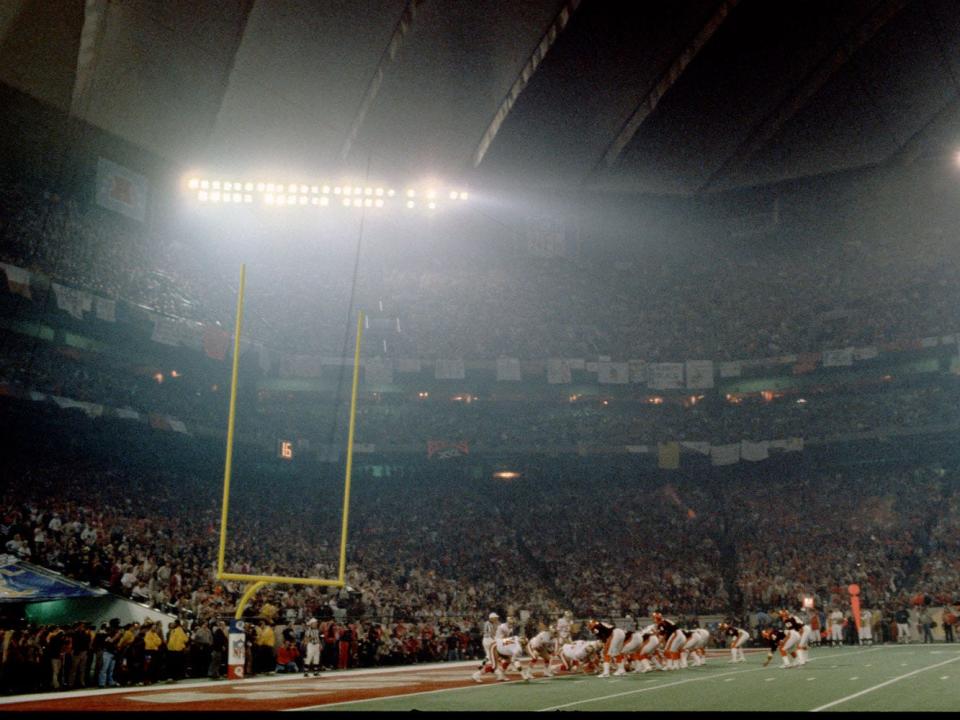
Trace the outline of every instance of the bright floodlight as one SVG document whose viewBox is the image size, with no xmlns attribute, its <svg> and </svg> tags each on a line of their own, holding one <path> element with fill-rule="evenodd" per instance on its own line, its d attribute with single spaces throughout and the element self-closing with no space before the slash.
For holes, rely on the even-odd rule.
<svg viewBox="0 0 960 720">
<path fill-rule="evenodd" d="M 409 208 L 414 208 L 415 206 L 415 202 L 411 200 L 408 200 L 406 203 L 406 207 Z"/>
<path fill-rule="evenodd" d="M 189 189 L 195 190 L 198 189 L 199 185 L 199 180 L 195 178 L 189 180 L 188 185 Z"/>
<path fill-rule="evenodd" d="M 435 209 L 436 209 L 436 203 L 431 201 L 431 202 L 428 203 L 428 208 L 432 210 Z"/>
<path fill-rule="evenodd" d="M 458 199 L 458 193 L 455 191 L 451 191 L 449 194 L 449 199 L 454 200 Z"/>
<path fill-rule="evenodd" d="M 430 199 L 434 199 L 436 196 L 436 192 L 433 190 L 429 190 L 427 193 L 427 198 Z"/>
<path fill-rule="evenodd" d="M 408 189 L 406 192 L 406 196 L 409 198 L 413 198 L 416 194 L 414 189 Z"/>
</svg>

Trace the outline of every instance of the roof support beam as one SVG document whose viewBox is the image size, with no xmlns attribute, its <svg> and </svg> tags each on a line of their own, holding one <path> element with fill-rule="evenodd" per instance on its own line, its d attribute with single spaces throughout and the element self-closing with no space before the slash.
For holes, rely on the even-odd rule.
<svg viewBox="0 0 960 720">
<path fill-rule="evenodd" d="M 758 124 L 738 147 L 708 178 L 697 191 L 704 192 L 714 185 L 730 168 L 748 160 L 778 134 L 781 130 L 857 52 L 877 34 L 881 28 L 907 5 L 907 0 L 885 0 L 867 18 L 845 37 L 841 44 L 811 71 L 792 94 L 787 97 L 763 120 Z"/>
<path fill-rule="evenodd" d="M 540 63 L 545 57 L 564 29 L 582 0 L 567 0 L 550 25 L 517 77 L 484 133 L 473 155 L 473 167 L 479 166 L 499 130 L 519 96 L 525 89 Z"/>
<path fill-rule="evenodd" d="M 363 124 L 365 117 L 376 97 L 383 79 L 385 69 L 396 60 L 406 35 L 410 32 L 417 8 L 424 0 L 408 0 L 395 27 L 394 31 L 388 44 L 381 56 L 380 60 L 352 122 L 341 150 L 341 159 L 346 159 L 349 154 Z"/>
<path fill-rule="evenodd" d="M 637 106 L 605 153 L 603 161 L 607 167 L 613 166 L 624 149 L 631 141 L 643 123 L 654 111 L 657 105 L 679 78 L 688 66 L 720 27 L 740 0 L 723 0 L 714 12 L 711 18 L 662 74 L 653 87 Z"/>
</svg>

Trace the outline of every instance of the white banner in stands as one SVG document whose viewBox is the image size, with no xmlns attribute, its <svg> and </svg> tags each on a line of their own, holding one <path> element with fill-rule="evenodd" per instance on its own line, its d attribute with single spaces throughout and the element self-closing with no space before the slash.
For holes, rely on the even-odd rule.
<svg viewBox="0 0 960 720">
<path fill-rule="evenodd" d="M 686 374 L 687 388 L 692 389 L 705 389 L 714 387 L 714 375 L 713 362 L 708 360 L 688 360 L 686 363 Z"/>
<path fill-rule="evenodd" d="M 496 360 L 496 373 L 498 381 L 518 381 L 522 380 L 520 361 L 516 358 L 501 357 Z"/>
<path fill-rule="evenodd" d="M 419 358 L 399 358 L 398 361 L 397 371 L 401 373 L 421 373 L 421 363 Z"/>
<path fill-rule="evenodd" d="M 628 360 L 628 364 L 630 377 L 630 382 L 634 384 L 646 384 L 648 380 L 649 367 L 645 360 L 634 359 L 632 360 Z"/>
<path fill-rule="evenodd" d="M 17 294 L 29 299 L 32 299 L 30 287 L 30 280 L 31 274 L 28 270 L 4 263 L 0 263 L 0 268 L 2 268 L 7 276 L 8 288 L 10 293 Z"/>
<path fill-rule="evenodd" d="M 878 355 L 878 349 L 874 346 L 858 347 L 854 349 L 854 359 L 859 360 L 866 360 L 876 358 Z"/>
<path fill-rule="evenodd" d="M 821 360 L 824 367 L 849 366 L 853 364 L 854 348 L 850 347 L 848 348 L 823 351 Z"/>
<path fill-rule="evenodd" d="M 781 439 L 770 441 L 769 445 L 770 449 L 774 449 L 789 452 L 799 452 L 803 450 L 804 446 L 804 441 L 802 437 L 790 437 L 792 438 Z"/>
<path fill-rule="evenodd" d="M 629 381 L 629 367 L 627 362 L 598 362 L 598 382 L 602 384 L 627 384 Z"/>
<path fill-rule="evenodd" d="M 571 382 L 571 371 L 569 361 L 561 358 L 551 358 L 547 360 L 547 380 L 549 384 L 565 384 Z"/>
<path fill-rule="evenodd" d="M 103 207 L 125 215 L 141 222 L 145 219 L 147 206 L 149 185 L 146 177 L 103 158 L 99 158 L 97 166 L 97 203 Z"/>
<path fill-rule="evenodd" d="M 393 362 L 392 358 L 375 357 L 367 360 L 364 367 L 364 382 L 368 385 L 393 385 Z"/>
<path fill-rule="evenodd" d="M 96 317 L 100 320 L 108 322 L 116 322 L 116 302 L 110 299 L 99 297 L 95 297 L 95 301 Z"/>
<path fill-rule="evenodd" d="M 690 451 L 702 455 L 709 456 L 711 453 L 711 443 L 704 441 L 680 441 L 680 445 L 681 449 Z"/>
<path fill-rule="evenodd" d="M 719 374 L 721 378 L 740 377 L 742 372 L 741 367 L 741 361 L 728 361 L 719 363 Z"/>
<path fill-rule="evenodd" d="M 649 387 L 656 389 L 678 389 L 683 387 L 684 377 L 684 363 L 653 363 L 649 365 L 650 371 L 650 376 Z"/>
<path fill-rule="evenodd" d="M 454 359 L 437 359 L 435 362 L 435 379 L 465 379 L 465 367 L 463 358 L 456 358 Z"/>
<path fill-rule="evenodd" d="M 740 443 L 734 443 L 725 445 L 713 445 L 711 448 L 711 463 L 715 466 L 728 465 L 738 463 L 740 459 Z"/>
<path fill-rule="evenodd" d="M 741 440 L 740 455 L 742 460 L 754 462 L 764 460 L 769 457 L 769 449 L 770 443 L 767 441 L 754 442 L 746 440 Z"/>
<path fill-rule="evenodd" d="M 92 309 L 93 297 L 88 293 L 84 291 L 60 285 L 56 283 L 52 283 L 52 287 L 54 291 L 58 308 L 65 311 L 76 319 L 83 319 L 84 312 L 88 312 Z"/>
</svg>

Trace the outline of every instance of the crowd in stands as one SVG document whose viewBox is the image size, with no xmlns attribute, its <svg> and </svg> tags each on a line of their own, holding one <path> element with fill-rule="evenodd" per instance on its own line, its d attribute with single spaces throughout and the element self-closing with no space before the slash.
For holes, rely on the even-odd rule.
<svg viewBox="0 0 960 720">
<path fill-rule="evenodd" d="M 349 300 L 362 307 L 399 318 L 402 332 L 390 340 L 390 351 L 407 357 L 489 359 L 504 355 L 522 358 L 610 356 L 658 361 L 743 359 L 951 334 L 958 330 L 955 309 L 960 298 L 957 249 L 948 234 L 917 232 L 916 242 L 905 243 L 897 236 L 880 234 L 867 238 L 843 226 L 837 237 L 786 246 L 734 245 L 722 238 L 697 236 L 696 243 L 643 251 L 650 254 L 607 266 L 561 259 L 524 258 L 522 247 L 508 253 L 481 240 L 452 238 L 446 248 L 420 248 L 372 239 L 353 286 L 352 255 L 306 242 L 291 257 L 266 248 L 248 288 L 249 330 L 254 338 L 280 349 L 336 355 L 343 352 Z M 52 191 L 5 179 L 0 185 L 0 260 L 48 273 L 60 281 L 176 316 L 229 324 L 233 315 L 234 282 L 235 248 L 203 240 L 203 230 L 178 228 L 176 237 L 155 236 L 136 224 Z"/>
<path fill-rule="evenodd" d="M 657 609 L 688 616 L 728 613 L 737 602 L 744 610 L 796 607 L 803 596 L 815 597 L 818 607 L 843 606 L 845 586 L 858 582 L 868 604 L 897 609 L 921 591 L 943 604 L 956 602 L 957 477 L 938 466 L 921 466 L 771 479 L 729 479 L 715 489 L 689 480 L 666 484 L 655 480 L 535 481 L 528 483 L 457 483 L 431 472 L 388 481 L 366 477 L 355 485 L 346 587 L 341 591 L 280 585 L 264 589 L 250 608 L 250 672 L 276 671 L 276 651 L 312 617 L 320 617 L 329 636 L 323 664 L 329 668 L 477 657 L 480 620 L 489 608 L 528 612 L 532 622 L 555 617 L 568 606 L 580 617 L 642 617 Z M 5 691 L 100 684 L 105 649 L 115 648 L 113 681 L 126 685 L 222 674 L 224 658 L 205 636 L 223 632 L 221 620 L 233 614 L 243 584 L 214 581 L 218 485 L 185 472 L 32 464 L 15 467 L 19 479 L 4 496 L 0 537 L 4 552 L 176 615 L 190 632 L 190 649 L 157 627 L 8 627 L 3 642 Z M 239 487 L 232 503 L 228 570 L 321 577 L 335 573 L 337 511 L 327 505 L 311 509 L 293 487 L 286 503 Z M 275 626 L 276 638 L 262 639 L 265 625 Z M 930 548 L 917 565 L 917 548 Z"/>
<path fill-rule="evenodd" d="M 713 392 L 702 397 L 672 397 L 657 405 L 644 396 L 633 398 L 578 398 L 574 400 L 470 399 L 441 396 L 425 401 L 408 394 L 366 396 L 358 408 L 356 441 L 381 446 L 423 447 L 428 440 L 466 440 L 475 448 L 608 446 L 647 445 L 679 439 L 717 443 L 797 437 L 827 440 L 852 433 L 889 432 L 950 427 L 960 424 L 960 383 L 954 374 L 941 373 L 916 381 L 880 382 L 870 387 L 850 386 L 731 399 Z M 145 413 L 164 413 L 194 425 L 220 430 L 226 425 L 228 387 L 225 368 L 171 374 L 169 367 L 134 363 L 127 357 L 81 351 L 10 332 L 0 332 L 0 380 L 28 390 Z M 240 398 L 246 429 L 269 437 L 302 436 L 305 428 L 328 429 L 339 417 L 331 400 L 307 393 L 298 399 L 289 394 L 261 392 L 255 400 Z"/>
</svg>

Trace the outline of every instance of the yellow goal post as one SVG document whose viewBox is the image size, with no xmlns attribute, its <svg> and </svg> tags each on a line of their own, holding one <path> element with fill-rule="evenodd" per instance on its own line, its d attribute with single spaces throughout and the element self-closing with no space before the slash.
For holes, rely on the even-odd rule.
<svg viewBox="0 0 960 720">
<path fill-rule="evenodd" d="M 224 570 L 227 533 L 227 523 L 230 495 L 239 359 L 239 352 L 244 302 L 246 266 L 241 264 L 235 325 L 226 450 L 224 469 L 223 496 L 216 579 L 252 582 L 237 605 L 236 618 L 240 619 L 243 608 L 258 589 L 267 583 L 338 587 L 345 587 L 346 553 L 353 450 L 363 317 L 362 311 L 358 312 L 356 341 L 355 346 L 347 447 L 343 506 L 338 575 L 336 579 L 292 577 L 231 573 Z"/>
</svg>

